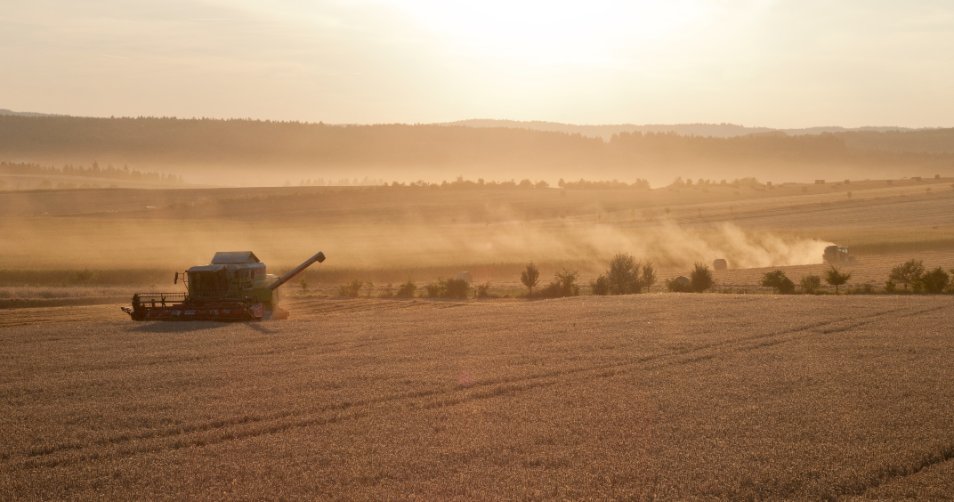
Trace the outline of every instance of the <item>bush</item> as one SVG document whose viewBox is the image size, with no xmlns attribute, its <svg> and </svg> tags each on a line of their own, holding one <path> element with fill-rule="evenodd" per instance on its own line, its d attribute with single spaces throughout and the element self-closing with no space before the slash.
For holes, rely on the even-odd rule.
<svg viewBox="0 0 954 502">
<path fill-rule="evenodd" d="M 464 279 L 449 279 L 444 282 L 444 297 L 448 298 L 465 299 L 469 296 L 470 288 L 470 283 Z"/>
<path fill-rule="evenodd" d="M 593 295 L 606 295 L 610 294 L 610 290 L 609 281 L 605 275 L 600 275 L 595 281 L 591 282 L 591 287 Z"/>
<path fill-rule="evenodd" d="M 889 281 L 894 283 L 903 285 L 906 292 L 909 286 L 916 291 L 920 290 L 921 279 L 925 271 L 922 261 L 913 259 L 893 268 L 889 275 Z"/>
<path fill-rule="evenodd" d="M 833 266 L 827 271 L 825 280 L 829 284 L 835 287 L 836 293 L 837 295 L 839 291 L 839 286 L 844 285 L 850 279 L 851 275 L 850 273 L 843 273 L 841 272 Z"/>
<path fill-rule="evenodd" d="M 618 254 L 610 261 L 610 265 L 606 275 L 609 293 L 615 295 L 637 293 L 641 290 L 641 286 L 639 278 L 639 265 L 631 255 L 623 254 Z"/>
<path fill-rule="evenodd" d="M 409 281 L 405 283 L 400 285 L 396 293 L 395 292 L 395 297 L 400 298 L 414 298 L 417 288 L 416 283 Z"/>
<path fill-rule="evenodd" d="M 338 296 L 342 297 L 351 298 L 357 298 L 359 295 L 361 290 L 364 285 L 363 281 L 357 280 L 352 280 L 350 283 L 339 286 L 338 291 Z"/>
<path fill-rule="evenodd" d="M 950 276 L 940 267 L 938 267 L 927 273 L 923 274 L 920 281 L 925 291 L 931 294 L 938 294 L 943 292 L 947 288 L 950 283 Z"/>
<path fill-rule="evenodd" d="M 557 298 L 562 297 L 575 296 L 579 294 L 579 287 L 576 283 L 577 275 L 576 271 L 569 271 L 565 269 L 555 275 L 555 280 L 552 282 L 539 293 L 543 298 Z"/>
<path fill-rule="evenodd" d="M 785 294 L 792 294 L 795 290 L 795 285 L 785 274 L 783 270 L 776 270 L 772 272 L 765 273 L 761 282 L 761 285 L 765 287 L 772 287 L 776 293 Z"/>
<path fill-rule="evenodd" d="M 821 286 L 821 277 L 817 275 L 809 275 L 803 277 L 800 282 L 801 287 L 803 291 L 807 294 L 816 294 Z"/>
<path fill-rule="evenodd" d="M 485 282 L 485 283 L 477 285 L 476 290 L 476 298 L 492 298 L 496 296 L 490 294 L 489 290 L 490 290 L 490 282 Z"/>
<path fill-rule="evenodd" d="M 527 265 L 525 270 L 521 274 L 521 283 L 528 288 L 528 297 L 532 297 L 533 293 L 533 288 L 537 285 L 539 277 L 539 269 L 532 262 Z"/>
<path fill-rule="evenodd" d="M 469 282 L 463 279 L 438 279 L 438 281 L 425 285 L 426 296 L 430 298 L 444 298 L 465 299 L 469 296 L 470 286 Z"/>
<path fill-rule="evenodd" d="M 594 294 L 603 295 L 609 294 L 615 295 L 640 293 L 654 284 L 656 280 L 655 272 L 651 264 L 642 265 L 630 255 L 621 253 L 614 256 L 606 273 L 600 276 L 591 284 Z"/>
<path fill-rule="evenodd" d="M 714 282 L 712 274 L 707 265 L 696 263 L 690 275 L 690 282 L 692 291 L 700 293 L 712 288 Z"/>
<path fill-rule="evenodd" d="M 891 280 L 887 280 L 885 284 L 885 291 L 888 293 L 895 293 L 897 288 L 897 287 L 896 283 Z"/>
<path fill-rule="evenodd" d="M 432 298 L 439 298 L 443 296 L 444 292 L 444 283 L 441 279 L 437 281 L 425 285 L 425 292 L 427 297 Z"/>
<path fill-rule="evenodd" d="M 656 282 L 657 278 L 654 268 L 651 263 L 647 263 L 642 266 L 641 282 L 642 286 L 647 290 L 653 286 Z"/>
<path fill-rule="evenodd" d="M 687 278 L 683 276 L 680 276 L 673 279 L 666 281 L 666 285 L 667 289 L 671 292 L 692 292 L 692 286 L 691 281 Z"/>
</svg>

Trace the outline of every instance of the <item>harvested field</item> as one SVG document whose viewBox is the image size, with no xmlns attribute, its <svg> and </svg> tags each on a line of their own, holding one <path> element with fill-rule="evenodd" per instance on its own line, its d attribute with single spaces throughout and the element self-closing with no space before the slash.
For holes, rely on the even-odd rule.
<svg viewBox="0 0 954 502">
<path fill-rule="evenodd" d="M 950 297 L 713 295 L 647 295 L 535 301 L 470 302 L 300 299 L 289 302 L 291 320 L 248 324 L 130 322 L 115 306 L 0 309 L 0 492 L 24 498 L 424 498 L 726 498 L 943 497 L 953 493 L 954 422 L 954 304 Z"/>
</svg>

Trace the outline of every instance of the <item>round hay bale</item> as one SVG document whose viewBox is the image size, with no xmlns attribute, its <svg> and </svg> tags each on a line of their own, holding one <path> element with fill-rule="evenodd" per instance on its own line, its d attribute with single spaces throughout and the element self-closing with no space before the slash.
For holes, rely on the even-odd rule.
<svg viewBox="0 0 954 502">
<path fill-rule="evenodd" d="M 728 264 L 726 260 L 721 258 L 713 261 L 713 269 L 717 271 L 723 271 L 727 270 L 728 266 Z"/>
</svg>

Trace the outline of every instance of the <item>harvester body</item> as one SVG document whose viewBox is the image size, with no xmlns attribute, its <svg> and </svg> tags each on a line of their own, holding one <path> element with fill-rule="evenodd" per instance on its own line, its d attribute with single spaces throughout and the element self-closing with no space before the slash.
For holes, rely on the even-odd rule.
<svg viewBox="0 0 954 502">
<path fill-rule="evenodd" d="M 835 245 L 831 245 L 824 248 L 823 258 L 826 263 L 831 265 L 850 264 L 854 264 L 856 260 L 854 256 L 850 255 L 848 248 Z"/>
<path fill-rule="evenodd" d="M 132 306 L 121 308 L 135 320 L 184 320 L 249 321 L 286 317 L 287 313 L 278 306 L 278 288 L 312 264 L 323 262 L 326 256 L 320 251 L 281 277 L 267 274 L 265 265 L 250 251 L 236 252 L 217 252 L 209 265 L 193 266 L 182 274 L 176 273 L 174 282 L 178 282 L 181 276 L 187 288 L 187 293 L 136 293 L 132 299 Z"/>
</svg>

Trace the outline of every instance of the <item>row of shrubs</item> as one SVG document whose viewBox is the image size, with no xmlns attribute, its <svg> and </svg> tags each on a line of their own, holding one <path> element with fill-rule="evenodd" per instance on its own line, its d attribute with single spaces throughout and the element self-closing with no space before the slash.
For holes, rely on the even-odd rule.
<svg viewBox="0 0 954 502">
<path fill-rule="evenodd" d="M 377 298 L 414 298 L 419 296 L 417 291 L 422 290 L 424 297 L 433 298 L 465 299 L 469 297 L 472 288 L 470 282 L 464 279 L 439 279 L 420 288 L 412 281 L 408 281 L 395 288 L 392 284 L 388 284 L 378 293 Z M 367 286 L 367 296 L 371 295 L 374 285 L 373 283 L 366 283 L 359 280 L 354 280 L 349 283 L 339 286 L 338 295 L 347 298 L 356 298 L 361 296 L 361 290 Z M 490 298 L 490 283 L 478 284 L 474 289 L 474 295 L 479 298 Z"/>
<path fill-rule="evenodd" d="M 928 272 L 921 261 L 912 259 L 891 269 L 883 291 L 889 293 L 909 292 L 913 293 L 940 294 L 946 292 L 954 292 L 954 286 L 951 279 L 952 270 L 950 274 L 939 266 Z M 794 294 L 796 289 L 794 283 L 781 269 L 764 274 L 761 284 L 765 287 L 772 287 L 776 293 L 787 294 Z M 843 273 L 834 267 L 826 272 L 825 282 L 835 287 L 837 294 L 839 286 L 846 284 L 851 277 L 851 273 Z M 821 285 L 821 277 L 816 275 L 807 275 L 800 280 L 801 291 L 809 295 L 817 293 Z M 874 288 L 866 284 L 863 292 L 874 293 Z M 903 290 L 898 289 L 898 285 L 903 286 Z"/>
<path fill-rule="evenodd" d="M 606 272 L 589 284 L 594 295 L 608 295 L 637 294 L 648 290 L 658 280 L 652 263 L 639 263 L 632 255 L 618 254 L 612 259 Z M 473 289 L 466 279 L 441 279 L 423 286 L 422 294 L 417 294 L 420 289 L 412 280 L 402 284 L 395 289 L 390 283 L 378 293 L 377 298 L 412 298 L 420 296 L 430 298 L 465 299 L 472 293 L 477 298 L 491 298 L 490 283 L 477 284 Z M 540 270 L 531 262 L 521 274 L 521 281 L 528 289 L 528 298 L 556 298 L 580 295 L 581 288 L 578 282 L 578 272 L 564 269 L 554 274 L 553 280 L 547 285 L 540 287 Z M 688 278 L 677 278 L 666 282 L 667 288 L 675 292 L 704 292 L 714 285 L 711 272 L 706 265 L 697 264 Z M 355 280 L 339 286 L 338 293 L 339 297 L 358 298 L 366 287 L 366 296 L 371 297 L 374 284 Z M 303 291 L 308 286 L 302 285 Z"/>
<path fill-rule="evenodd" d="M 641 263 L 629 254 L 617 254 L 610 262 L 607 270 L 589 284 L 594 295 L 612 295 L 637 294 L 649 290 L 658 280 L 652 263 Z M 414 298 L 419 296 L 430 298 L 465 299 L 472 295 L 478 298 L 492 298 L 489 282 L 473 286 L 465 279 L 439 279 L 420 288 L 411 280 L 395 287 L 388 283 L 378 294 L 378 298 Z M 888 293 L 901 292 L 897 287 L 902 286 L 904 292 L 937 294 L 954 289 L 950 274 L 939 267 L 927 272 L 921 260 L 910 260 L 892 269 L 884 289 Z M 540 271 L 534 263 L 529 263 L 521 273 L 521 283 L 528 288 L 527 298 L 559 298 L 579 295 L 578 272 L 564 269 L 556 273 L 550 283 L 540 288 Z M 712 272 L 707 265 L 696 263 L 688 275 L 666 280 L 665 285 L 669 292 L 705 292 L 715 285 Z M 824 282 L 835 288 L 836 295 L 851 278 L 851 274 L 843 272 L 832 266 L 823 276 L 809 275 L 800 278 L 799 286 L 804 294 L 818 294 Z M 797 286 L 781 269 L 765 273 L 760 284 L 782 294 L 794 294 Z M 367 285 L 367 296 L 371 296 L 373 284 L 355 280 L 339 287 L 338 296 L 354 298 L 361 296 L 361 290 Z M 857 292 L 872 293 L 876 292 L 870 284 Z"/>
<path fill-rule="evenodd" d="M 608 270 L 589 284 L 594 295 L 611 295 L 638 294 L 648 290 L 657 282 L 657 276 L 652 263 L 640 263 L 633 256 L 626 254 L 618 254 L 611 259 Z M 521 281 L 528 289 L 528 297 L 552 298 L 577 295 L 580 288 L 575 284 L 577 273 L 564 270 L 558 273 L 551 283 L 534 295 L 533 288 L 538 284 L 539 270 L 531 262 L 521 274 Z M 711 271 L 706 265 L 696 264 L 688 277 L 679 277 L 666 281 L 666 288 L 672 292 L 702 292 L 712 288 L 714 282 Z"/>
<path fill-rule="evenodd" d="M 775 270 L 764 275 L 760 285 L 773 288 L 776 293 L 785 294 L 794 294 L 796 289 L 794 282 L 786 276 L 783 270 Z M 851 277 L 851 273 L 844 273 L 832 266 L 826 273 L 825 280 L 828 284 L 834 286 L 837 294 L 840 286 L 846 284 Z M 821 287 L 822 280 L 821 276 L 815 275 L 808 275 L 801 278 L 800 285 L 803 292 L 807 294 L 816 294 Z"/>
</svg>

